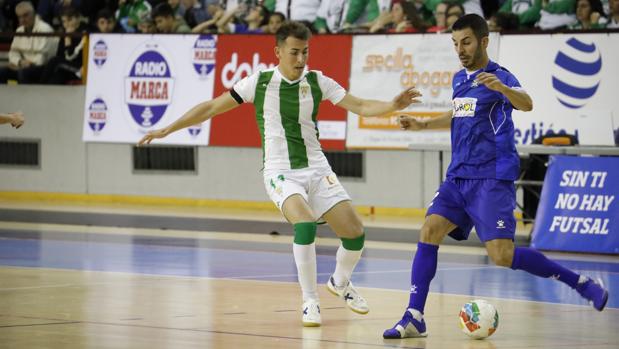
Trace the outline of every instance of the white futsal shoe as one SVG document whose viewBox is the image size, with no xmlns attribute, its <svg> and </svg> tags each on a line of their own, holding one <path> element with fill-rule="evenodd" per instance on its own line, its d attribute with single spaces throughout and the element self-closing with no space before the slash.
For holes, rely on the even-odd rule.
<svg viewBox="0 0 619 349">
<path fill-rule="evenodd" d="M 309 299 L 303 303 L 302 310 L 303 311 L 302 322 L 304 327 L 317 327 L 321 326 L 321 321 L 320 306 L 318 301 L 313 299 Z"/>
<path fill-rule="evenodd" d="M 359 314 L 366 315 L 369 311 L 369 307 L 367 302 L 358 292 L 353 286 L 352 282 L 348 281 L 347 285 L 343 286 L 336 286 L 332 275 L 327 282 L 327 288 L 332 294 L 341 298 L 345 300 L 348 307 L 353 311 Z"/>
</svg>

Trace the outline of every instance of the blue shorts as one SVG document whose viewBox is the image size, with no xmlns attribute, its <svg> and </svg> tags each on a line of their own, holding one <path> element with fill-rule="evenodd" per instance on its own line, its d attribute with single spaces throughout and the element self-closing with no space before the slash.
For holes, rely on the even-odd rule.
<svg viewBox="0 0 619 349">
<path fill-rule="evenodd" d="M 426 216 L 433 214 L 440 215 L 458 226 L 448 235 L 457 240 L 467 240 L 473 225 L 476 229 L 477 234 L 482 242 L 498 239 L 514 239 L 516 224 L 513 212 L 516 205 L 515 187 L 513 181 L 490 179 L 472 179 L 448 178 L 440 187 L 428 208 Z"/>
</svg>

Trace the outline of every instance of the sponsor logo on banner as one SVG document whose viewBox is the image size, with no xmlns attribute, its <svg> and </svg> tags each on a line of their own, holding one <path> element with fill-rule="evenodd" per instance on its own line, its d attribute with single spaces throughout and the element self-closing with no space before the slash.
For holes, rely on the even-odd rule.
<svg viewBox="0 0 619 349">
<path fill-rule="evenodd" d="M 101 98 L 97 98 L 89 105 L 88 112 L 88 124 L 94 133 L 97 134 L 105 127 L 107 121 L 108 115 L 107 117 L 108 109 L 106 103 Z"/>
<path fill-rule="evenodd" d="M 156 44 L 147 44 L 137 50 L 136 58 L 130 61 L 128 75 L 125 79 L 125 102 L 128 108 L 133 121 L 137 126 L 143 130 L 152 128 L 161 120 L 172 100 L 174 88 L 174 77 L 170 63 L 169 56 L 163 49 Z"/>
<path fill-rule="evenodd" d="M 597 90 L 601 79 L 602 59 L 600 52 L 594 42 L 584 42 L 576 38 L 572 37 L 563 44 L 557 53 L 554 62 L 552 78 L 552 83 L 557 98 L 562 105 L 572 109 L 577 109 L 585 106 L 590 99 L 594 96 Z"/>
<path fill-rule="evenodd" d="M 107 61 L 108 55 L 108 47 L 106 43 L 102 40 L 99 40 L 94 44 L 93 49 L 93 61 L 97 67 L 102 67 L 105 63 Z"/>
<path fill-rule="evenodd" d="M 229 62 L 224 65 L 221 75 L 221 81 L 223 86 L 227 89 L 232 88 L 234 84 L 244 77 L 252 74 L 255 72 L 275 67 L 274 63 L 267 64 L 262 62 L 261 63 L 260 54 L 256 52 L 252 56 L 251 64 L 246 62 L 240 63 L 239 65 L 239 58 L 236 52 L 231 55 Z"/>
<path fill-rule="evenodd" d="M 212 72 L 215 67 L 216 59 L 217 36 L 211 35 L 200 35 L 194 44 L 193 53 L 193 65 L 195 70 L 201 78 L 205 78 Z"/>
<path fill-rule="evenodd" d="M 476 108 L 477 98 L 453 98 L 453 117 L 474 117 Z"/>
<path fill-rule="evenodd" d="M 432 71 L 426 70 L 421 71 L 415 67 L 413 54 L 405 52 L 402 47 L 398 47 L 393 54 L 367 54 L 364 59 L 365 63 L 362 68 L 364 73 L 369 73 L 376 72 L 380 73 L 385 72 L 400 72 L 400 85 L 405 88 L 415 86 L 419 89 L 425 89 L 430 91 L 433 97 L 438 96 L 442 90 L 451 90 L 453 76 L 456 72 L 436 70 Z"/>
<path fill-rule="evenodd" d="M 188 128 L 187 130 L 190 135 L 195 138 L 196 137 L 201 133 L 202 129 L 202 125 L 201 124 L 199 125 L 195 125 Z"/>
<path fill-rule="evenodd" d="M 359 123 L 358 127 L 361 129 L 369 129 L 392 130 L 401 130 L 400 120 L 399 122 L 400 115 L 405 115 L 414 117 L 421 121 L 425 121 L 432 118 L 437 117 L 443 114 L 442 112 L 406 112 L 401 111 L 375 117 L 359 117 Z"/>
</svg>

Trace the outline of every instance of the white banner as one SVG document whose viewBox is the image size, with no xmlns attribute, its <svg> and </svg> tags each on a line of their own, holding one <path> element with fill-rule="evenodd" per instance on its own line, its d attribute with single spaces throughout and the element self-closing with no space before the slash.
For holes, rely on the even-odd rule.
<svg viewBox="0 0 619 349">
<path fill-rule="evenodd" d="M 423 103 L 414 105 L 404 111 L 408 114 L 428 118 L 435 117 L 452 108 L 452 77 L 461 67 L 450 34 L 426 34 L 424 35 L 394 35 L 354 36 L 350 84 L 350 92 L 357 97 L 384 100 L 390 100 L 404 89 L 414 85 L 421 91 Z M 450 144 L 450 135 L 448 130 L 415 132 L 401 131 L 396 117 L 399 113 L 382 117 L 365 118 L 349 113 L 348 118 L 347 147 L 352 148 L 407 148 L 412 144 L 429 143 Z M 494 60 L 498 57 L 499 36 L 492 33 L 488 50 L 490 58 Z"/>
<path fill-rule="evenodd" d="M 165 127 L 191 108 L 199 103 L 213 98 L 214 72 L 217 37 L 209 35 L 163 35 L 159 36 L 91 34 L 90 39 L 88 71 L 84 115 L 83 140 L 87 142 L 106 142 L 135 143 L 148 131 Z M 167 144 L 192 145 L 209 145 L 210 121 L 174 133 L 159 142 Z"/>
<path fill-rule="evenodd" d="M 529 144 L 535 139 L 551 130 L 555 132 L 564 131 L 570 134 L 577 134 L 581 145 L 614 145 L 613 130 L 619 128 L 619 58 L 619 34 L 558 34 L 556 35 L 529 35 L 505 36 L 501 38 L 500 63 L 515 74 L 523 87 L 533 99 L 534 109 L 530 112 L 514 111 L 513 118 L 516 129 L 515 139 L 518 144 Z M 616 119 L 613 124 L 613 113 Z"/>
</svg>

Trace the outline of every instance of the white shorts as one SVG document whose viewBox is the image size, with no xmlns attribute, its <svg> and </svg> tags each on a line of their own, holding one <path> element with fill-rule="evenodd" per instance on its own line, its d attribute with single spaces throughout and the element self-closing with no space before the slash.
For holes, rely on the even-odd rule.
<svg viewBox="0 0 619 349">
<path fill-rule="evenodd" d="M 281 211 L 285 200 L 292 195 L 297 194 L 301 195 L 308 203 L 314 214 L 316 220 L 320 219 L 325 213 L 338 203 L 344 201 L 351 200 L 349 196 L 338 180 L 331 168 L 310 168 L 291 170 L 265 170 L 263 174 L 265 187 L 270 198 Z"/>
</svg>

